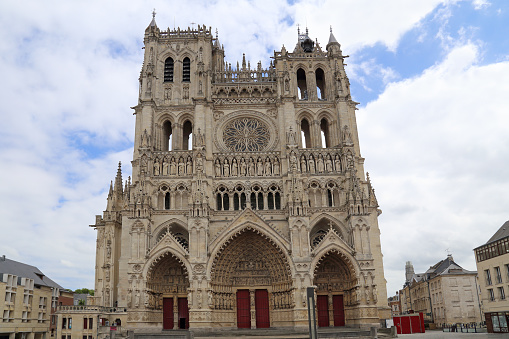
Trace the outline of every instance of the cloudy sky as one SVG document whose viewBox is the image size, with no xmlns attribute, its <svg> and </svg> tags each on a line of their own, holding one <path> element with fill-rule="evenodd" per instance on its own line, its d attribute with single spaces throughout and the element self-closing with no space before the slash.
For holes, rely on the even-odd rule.
<svg viewBox="0 0 509 339">
<path fill-rule="evenodd" d="M 233 64 L 245 54 L 253 65 L 260 60 L 266 67 L 274 50 L 296 45 L 297 25 L 309 27 L 309 34 L 325 47 L 331 26 L 345 54 L 349 55 L 347 68 L 353 99 L 361 103 L 357 112 L 362 156 L 366 158 L 365 169 L 370 173 L 383 214 L 379 217 L 388 294 L 392 295 L 403 284 L 405 261 L 412 261 L 418 273 L 452 253 L 457 263 L 467 269 L 476 270 L 472 248 L 482 245 L 509 217 L 509 180 L 507 167 L 509 156 L 509 2 L 485 0 L 446 1 L 432 0 L 328 0 L 306 1 L 247 0 L 185 1 L 112 1 L 2 0 L 0 4 L 0 91 L 2 98 L 0 132 L 1 222 L 0 255 L 37 266 L 47 275 L 67 288 L 94 287 L 95 233 L 89 226 L 104 209 L 110 181 L 115 176 L 118 160 L 123 162 L 124 180 L 129 175 L 135 122 L 130 107 L 137 104 L 138 78 L 142 62 L 142 38 L 154 7 L 157 12 L 156 21 L 160 28 L 204 24 L 218 29 L 220 40 L 225 46 L 227 60 Z"/>
</svg>

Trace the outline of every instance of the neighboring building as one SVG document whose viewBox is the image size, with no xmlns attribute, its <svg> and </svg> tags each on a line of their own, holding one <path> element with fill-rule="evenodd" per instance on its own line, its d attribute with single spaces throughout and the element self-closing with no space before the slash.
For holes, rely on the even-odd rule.
<svg viewBox="0 0 509 339">
<path fill-rule="evenodd" d="M 123 185 L 120 166 L 108 196 L 106 209 L 93 226 L 97 231 L 95 306 L 120 312 L 116 315 L 125 328 L 152 331 L 179 328 L 308 327 L 306 287 L 317 286 L 318 326 L 377 326 L 389 317 L 378 222 L 380 211 L 369 177 L 365 175 L 359 145 L 355 113 L 357 103 L 352 101 L 342 51 L 332 32 L 325 51 L 306 34 L 299 34 L 293 53 L 282 47 L 266 70 L 259 63 L 253 70 L 245 59 L 236 68 L 224 62 L 225 51 L 210 29 L 200 26 L 196 29 L 159 31 L 154 18 L 144 34 L 145 55 L 141 73 L 138 103 L 134 108 L 136 118 L 132 178 Z M 91 305 L 80 309 L 62 309 L 62 319 L 93 310 Z M 95 313 L 88 313 L 79 319 L 94 319 Z"/>
<path fill-rule="evenodd" d="M 509 318 L 509 302 L 505 294 L 509 292 L 509 221 L 506 221 L 500 228 L 488 241 L 487 243 L 474 249 L 479 277 L 479 285 L 482 307 L 489 332 L 509 332 L 508 328 Z"/>
<path fill-rule="evenodd" d="M 401 314 L 401 307 L 400 296 L 398 292 L 396 292 L 396 295 L 392 297 L 389 297 L 388 300 L 389 307 L 391 308 L 391 317 L 398 316 Z"/>
<path fill-rule="evenodd" d="M 0 325 L 0 339 L 48 339 L 55 336 L 56 320 L 55 312 L 58 305 L 72 304 L 72 293 L 65 290 L 59 285 L 47 277 L 36 267 L 8 259 L 5 255 L 0 258 L 0 310 L 2 319 Z"/>
<path fill-rule="evenodd" d="M 452 255 L 448 255 L 447 258 L 430 267 L 425 273 L 419 274 L 413 274 L 409 281 L 407 280 L 404 287 L 400 292 L 400 298 L 406 298 L 401 300 L 403 314 L 422 312 L 425 316 L 425 320 L 439 325 L 443 324 L 466 323 L 477 323 L 481 321 L 481 316 L 479 302 L 477 295 L 477 284 L 476 282 L 477 272 L 466 270 L 454 262 Z"/>
</svg>

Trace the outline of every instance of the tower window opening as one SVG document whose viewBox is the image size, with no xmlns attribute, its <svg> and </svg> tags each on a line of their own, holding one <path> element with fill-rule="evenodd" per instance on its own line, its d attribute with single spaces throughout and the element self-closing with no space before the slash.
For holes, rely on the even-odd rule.
<svg viewBox="0 0 509 339">
<path fill-rule="evenodd" d="M 310 129 L 309 122 L 305 119 L 304 118 L 301 122 L 301 131 L 302 147 L 305 148 L 311 148 L 311 147 L 310 140 L 311 142 L 310 135 Z"/>
<path fill-rule="evenodd" d="M 170 57 L 169 57 L 165 60 L 164 75 L 164 82 L 173 82 L 174 68 L 174 60 Z"/>
<path fill-rule="evenodd" d="M 251 209 L 255 210 L 257 205 L 256 202 L 256 195 L 253 191 L 253 193 L 251 193 L 250 199 L 251 205 Z"/>
<path fill-rule="evenodd" d="M 325 84 L 325 78 L 324 71 L 320 68 L 318 68 L 315 73 L 316 82 L 317 90 L 317 96 L 319 100 L 324 100 L 326 99 L 325 94 L 325 89 L 326 91 Z"/>
<path fill-rule="evenodd" d="M 240 207 L 243 211 L 246 207 L 246 195 L 245 193 L 241 193 L 240 198 Z"/>
<path fill-rule="evenodd" d="M 300 68 L 299 68 L 297 72 L 297 77 L 298 95 L 300 100 L 308 100 L 308 96 L 306 79 L 306 75 L 304 70 Z"/>
<path fill-rule="evenodd" d="M 192 123 L 188 120 L 184 123 L 183 128 L 183 149 L 186 150 L 191 150 L 192 148 Z"/>
<path fill-rule="evenodd" d="M 275 209 L 279 210 L 280 208 L 281 210 L 281 203 L 280 194 L 281 193 L 277 192 L 275 194 Z"/>
<path fill-rule="evenodd" d="M 267 195 L 267 199 L 268 209 L 273 210 L 274 208 L 274 196 L 272 192 L 269 192 Z"/>
<path fill-rule="evenodd" d="M 223 196 L 223 210 L 229 210 L 229 197 L 227 193 L 226 192 Z"/>
<path fill-rule="evenodd" d="M 220 193 L 218 193 L 217 196 L 216 200 L 217 202 L 217 209 L 218 211 L 222 210 L 222 197 Z"/>
<path fill-rule="evenodd" d="M 171 151 L 172 149 L 172 125 L 170 121 L 165 121 L 163 125 L 162 150 L 163 151 Z"/>
<path fill-rule="evenodd" d="M 325 118 L 323 119 L 322 119 L 320 123 L 321 133 L 321 138 L 322 148 L 326 147 L 327 148 L 331 146 L 330 143 L 329 126 L 328 122 Z"/>
<path fill-rule="evenodd" d="M 190 82 L 190 59 L 187 57 L 183 59 L 183 76 L 182 81 L 185 82 Z"/>
<path fill-rule="evenodd" d="M 263 210 L 264 209 L 264 205 L 263 196 L 261 192 L 260 193 L 259 192 L 257 196 L 258 202 L 258 208 L 259 210 Z"/>
<path fill-rule="evenodd" d="M 165 195 L 165 209 L 168 210 L 170 209 L 170 194 L 168 191 Z"/>
<path fill-rule="evenodd" d="M 234 210 L 239 210 L 240 208 L 240 198 L 238 193 L 234 193 Z"/>
<path fill-rule="evenodd" d="M 327 190 L 328 206 L 331 207 L 333 206 L 333 197 L 332 193 L 330 189 Z"/>
</svg>

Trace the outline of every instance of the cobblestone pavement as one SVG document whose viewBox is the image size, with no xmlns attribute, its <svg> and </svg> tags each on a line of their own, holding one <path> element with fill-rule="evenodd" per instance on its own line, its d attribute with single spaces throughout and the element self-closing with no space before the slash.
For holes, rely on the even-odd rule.
<svg viewBox="0 0 509 339">
<path fill-rule="evenodd" d="M 410 334 L 399 334 L 397 338 L 404 339 L 477 339 L 509 339 L 509 333 L 472 333 L 450 332 L 446 332 L 431 330 L 424 333 Z"/>
</svg>

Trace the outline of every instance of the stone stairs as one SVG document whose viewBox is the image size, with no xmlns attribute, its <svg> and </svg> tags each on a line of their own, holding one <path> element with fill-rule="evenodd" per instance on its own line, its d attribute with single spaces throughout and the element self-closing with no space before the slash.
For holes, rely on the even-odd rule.
<svg viewBox="0 0 509 339">
<path fill-rule="evenodd" d="M 235 329 L 213 330 L 170 330 L 157 333 L 135 333 L 131 339 L 189 339 L 196 338 L 205 339 L 228 338 L 255 339 L 263 339 L 267 338 L 282 339 L 309 339 L 309 333 L 307 329 L 279 328 L 270 328 L 268 329 Z M 348 328 L 343 327 L 341 328 L 322 328 L 318 329 L 318 338 L 353 338 L 366 339 L 374 337 L 369 329 Z"/>
</svg>

